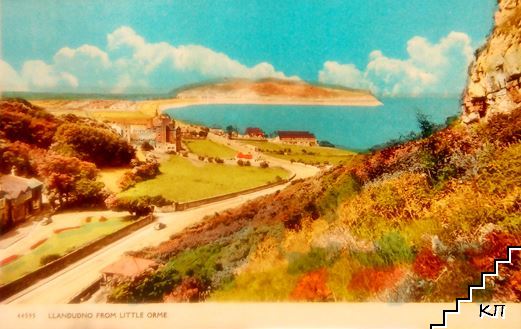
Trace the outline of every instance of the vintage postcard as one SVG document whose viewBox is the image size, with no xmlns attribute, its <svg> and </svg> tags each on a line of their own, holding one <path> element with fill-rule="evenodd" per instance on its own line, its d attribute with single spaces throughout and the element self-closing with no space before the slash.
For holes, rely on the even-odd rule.
<svg viewBox="0 0 521 329">
<path fill-rule="evenodd" d="M 521 328 L 521 0 L 396 1 L 392 0 L 310 1 L 276 0 L 0 0 L 0 312 L 4 328 Z"/>
</svg>

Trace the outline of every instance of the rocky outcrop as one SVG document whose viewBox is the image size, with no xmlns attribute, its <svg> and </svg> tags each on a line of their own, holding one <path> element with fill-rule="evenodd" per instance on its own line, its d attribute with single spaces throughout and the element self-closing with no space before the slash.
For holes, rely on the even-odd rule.
<svg viewBox="0 0 521 329">
<path fill-rule="evenodd" d="M 498 0 L 498 9 L 495 15 L 495 25 L 485 44 L 476 51 L 476 58 L 469 68 L 469 79 L 467 87 L 463 95 L 463 122 L 468 124 L 482 120 L 487 120 L 493 113 L 507 113 L 521 106 L 521 0 Z"/>
</svg>

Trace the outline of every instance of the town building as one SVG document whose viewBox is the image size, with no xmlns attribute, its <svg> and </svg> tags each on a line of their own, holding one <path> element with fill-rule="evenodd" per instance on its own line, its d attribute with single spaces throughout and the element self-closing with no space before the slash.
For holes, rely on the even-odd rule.
<svg viewBox="0 0 521 329">
<path fill-rule="evenodd" d="M 113 123 L 111 125 L 115 132 L 116 132 L 130 143 L 138 144 L 147 142 L 155 147 L 169 150 L 174 149 L 178 151 L 182 150 L 182 134 L 180 128 L 176 127 L 176 123 L 167 115 L 162 114 L 150 119 L 123 119 Z"/>
<path fill-rule="evenodd" d="M 314 134 L 307 131 L 277 131 L 277 137 L 275 137 L 274 142 L 296 145 L 305 146 L 317 146 L 317 140 Z"/>
<path fill-rule="evenodd" d="M 256 127 L 247 127 L 245 131 L 244 137 L 249 139 L 253 139 L 264 140 L 266 137 L 265 133 L 260 128 Z"/>
<path fill-rule="evenodd" d="M 109 284 L 122 281 L 128 279 L 132 279 L 141 275 L 150 270 L 158 269 L 157 268 L 159 264 L 152 260 L 130 256 L 128 255 L 123 255 L 120 259 L 104 268 L 101 270 L 102 276 L 102 282 L 105 284 Z"/>
<path fill-rule="evenodd" d="M 42 211 L 42 197 L 43 183 L 35 178 L 26 178 L 17 176 L 13 167 L 10 175 L 4 175 L 0 177 L 0 230 L 3 231 L 26 220 L 31 216 L 35 215 Z"/>
</svg>

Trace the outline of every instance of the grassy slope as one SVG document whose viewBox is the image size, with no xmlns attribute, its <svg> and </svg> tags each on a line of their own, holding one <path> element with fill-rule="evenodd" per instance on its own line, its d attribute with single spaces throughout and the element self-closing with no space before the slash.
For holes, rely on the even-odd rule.
<svg viewBox="0 0 521 329">
<path fill-rule="evenodd" d="M 161 195 L 167 199 L 182 202 L 196 200 L 243 190 L 276 181 L 276 177 L 287 178 L 290 173 L 280 168 L 267 168 L 230 166 L 210 163 L 201 163 L 201 166 L 194 165 L 190 160 L 177 156 L 173 156 L 169 160 L 162 163 L 160 169 L 162 173 L 154 179 L 138 183 L 135 187 L 121 193 L 120 197 L 136 197 L 150 195 L 150 196 Z"/>
<path fill-rule="evenodd" d="M 251 141 L 245 141 L 245 143 L 252 145 L 258 148 L 258 150 L 268 155 L 286 160 L 292 160 L 309 164 L 323 163 L 326 162 L 332 164 L 338 164 L 348 162 L 356 153 L 340 149 L 321 147 L 310 147 L 291 145 L 279 144 L 267 142 Z"/>
<path fill-rule="evenodd" d="M 298 182 L 276 195 L 255 200 L 241 208 L 218 214 L 174 237 L 156 248 L 142 251 L 139 255 L 167 262 L 178 278 L 189 277 L 208 283 L 212 288 L 209 300 L 261 300 L 356 301 L 449 302 L 466 295 L 467 285 L 479 281 L 479 273 L 491 269 L 493 258 L 505 257 L 506 245 L 521 244 L 521 217 L 519 213 L 519 201 L 521 197 L 521 109 L 510 115 L 497 116 L 486 125 L 472 127 L 454 126 L 427 138 L 377 152 L 356 165 L 339 166 L 317 178 Z M 159 300 L 176 285 L 161 269 L 151 276 L 152 288 L 134 282 L 117 289 L 117 300 Z M 480 300 L 520 301 L 519 271 L 521 263 L 503 270 L 503 279 L 495 281 L 495 288 L 475 295 Z"/>
<path fill-rule="evenodd" d="M 86 244 L 87 243 L 116 231 L 131 223 L 130 221 L 125 221 L 124 218 L 119 217 L 117 218 L 110 218 L 104 222 L 100 222 L 98 218 L 93 218 L 91 222 L 83 224 L 80 228 L 68 230 L 55 234 L 38 247 L 12 262 L 6 265 L 1 268 L 2 273 L 0 283 L 3 284 L 12 281 L 25 274 L 35 270 L 39 267 L 41 258 L 46 255 L 56 254 L 63 255 Z"/>
<path fill-rule="evenodd" d="M 234 158 L 237 152 L 223 145 L 214 142 L 209 140 L 185 140 L 185 143 L 191 152 L 198 155 L 208 157 L 218 157 L 223 159 Z"/>
</svg>

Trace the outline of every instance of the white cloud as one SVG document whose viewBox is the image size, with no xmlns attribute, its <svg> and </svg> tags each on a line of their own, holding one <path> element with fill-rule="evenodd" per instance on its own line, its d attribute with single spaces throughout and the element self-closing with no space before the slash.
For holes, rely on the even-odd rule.
<svg viewBox="0 0 521 329">
<path fill-rule="evenodd" d="M 22 88 L 33 90 L 48 90 L 67 91 L 72 90 L 122 93 L 129 90 L 143 90 L 157 88 L 168 90 L 177 87 L 173 82 L 182 83 L 184 78 L 192 76 L 201 79 L 230 78 L 246 78 L 257 79 L 271 77 L 285 79 L 298 79 L 298 77 L 288 77 L 282 72 L 277 70 L 270 64 L 265 62 L 249 67 L 231 58 L 227 55 L 199 45 L 173 45 L 167 42 L 149 43 L 131 28 L 124 25 L 108 34 L 106 50 L 86 44 L 76 48 L 64 47 L 58 50 L 49 63 L 39 60 L 31 60 L 24 62 L 20 75 L 5 62 L 0 63 L 2 75 L 1 86 L 7 89 Z M 162 85 L 154 79 L 159 75 L 163 78 Z"/>
<path fill-rule="evenodd" d="M 319 81 L 329 84 L 334 85 L 339 85 L 348 86 L 352 88 L 358 88 L 362 89 L 369 88 L 369 82 L 365 78 L 362 72 L 353 64 L 341 64 L 337 62 L 333 61 L 328 61 L 324 63 L 323 69 L 319 73 Z"/>
<path fill-rule="evenodd" d="M 166 42 L 154 43 L 147 43 L 144 38 L 140 36 L 129 27 L 121 27 L 116 30 L 107 36 L 108 46 L 109 50 L 116 50 L 124 48 L 129 48 L 132 52 L 131 61 L 126 64 L 137 65 L 143 68 L 144 74 L 149 74 L 162 64 L 166 62 L 170 64 L 173 70 L 195 72 L 209 78 L 214 78 L 231 77 L 257 79 L 272 77 L 284 79 L 289 79 L 284 73 L 277 71 L 271 64 L 263 62 L 252 67 L 248 67 L 224 54 L 199 45 L 182 45 L 177 47 Z M 291 77 L 291 79 L 299 79 L 296 77 Z"/>
<path fill-rule="evenodd" d="M 0 59 L 0 91 L 25 91 L 28 89 L 27 85 L 20 75 L 6 62 Z"/>
<path fill-rule="evenodd" d="M 350 87 L 359 88 L 367 87 L 374 93 L 389 96 L 414 96 L 430 94 L 456 94 L 461 90 L 466 80 L 467 67 L 473 56 L 473 51 L 470 38 L 466 34 L 458 32 L 451 32 L 437 43 L 433 44 L 426 39 L 418 36 L 411 38 L 407 44 L 408 58 L 403 60 L 385 56 L 381 51 L 375 50 L 369 54 L 369 60 L 366 68 L 362 71 L 352 64 L 342 64 L 335 62 L 325 62 L 323 68 L 319 73 L 319 82 L 337 84 Z"/>
<path fill-rule="evenodd" d="M 58 86 L 65 87 L 75 87 L 79 84 L 77 78 L 65 71 L 60 72 L 52 65 L 50 65 L 40 60 L 31 60 L 25 62 L 22 68 L 22 73 L 21 75 L 24 81 L 29 85 L 31 90 L 46 90 L 58 87 Z"/>
</svg>

